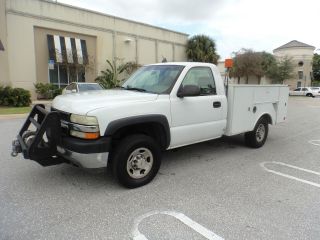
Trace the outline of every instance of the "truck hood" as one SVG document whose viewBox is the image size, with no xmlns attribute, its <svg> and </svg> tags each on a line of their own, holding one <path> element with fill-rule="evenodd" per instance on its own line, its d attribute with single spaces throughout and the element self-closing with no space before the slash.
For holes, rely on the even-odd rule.
<svg viewBox="0 0 320 240">
<path fill-rule="evenodd" d="M 124 90 L 99 90 L 97 91 L 90 91 L 79 93 L 74 93 L 57 96 L 53 101 L 52 106 L 54 108 L 62 111 L 67 112 L 83 115 L 87 114 L 90 111 L 100 108 L 106 107 L 112 105 L 116 105 L 123 104 L 126 102 L 140 102 L 153 101 L 157 99 L 158 95 L 156 94 Z"/>
</svg>

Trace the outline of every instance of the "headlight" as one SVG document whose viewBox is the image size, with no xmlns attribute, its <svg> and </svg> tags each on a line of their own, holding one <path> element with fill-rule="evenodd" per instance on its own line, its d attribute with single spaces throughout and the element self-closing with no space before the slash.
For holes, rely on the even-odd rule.
<svg viewBox="0 0 320 240">
<path fill-rule="evenodd" d="M 96 117 L 92 116 L 88 116 L 73 114 L 71 114 L 70 120 L 71 122 L 85 125 L 98 125 L 98 122 Z"/>
<path fill-rule="evenodd" d="M 96 117 L 90 116 L 86 116 L 74 114 L 71 114 L 70 119 L 71 122 L 70 127 L 70 135 L 76 137 L 84 139 L 96 139 L 100 137 L 98 122 Z"/>
</svg>

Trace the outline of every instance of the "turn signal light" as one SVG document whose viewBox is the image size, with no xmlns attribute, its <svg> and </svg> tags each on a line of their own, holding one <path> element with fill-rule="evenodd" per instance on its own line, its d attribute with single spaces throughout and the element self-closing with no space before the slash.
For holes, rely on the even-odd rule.
<svg viewBox="0 0 320 240">
<path fill-rule="evenodd" d="M 99 138 L 100 136 L 99 132 L 89 132 L 91 133 L 85 132 L 81 132 L 73 130 L 71 130 L 70 133 L 70 135 L 76 137 L 84 139 L 86 139 L 90 140 Z"/>
</svg>

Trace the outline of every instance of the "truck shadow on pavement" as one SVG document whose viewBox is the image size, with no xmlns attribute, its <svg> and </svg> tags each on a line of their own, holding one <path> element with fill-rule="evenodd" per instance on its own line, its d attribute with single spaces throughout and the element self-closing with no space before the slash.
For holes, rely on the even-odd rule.
<svg viewBox="0 0 320 240">
<path fill-rule="evenodd" d="M 165 152 L 162 159 L 162 164 L 159 173 L 161 175 L 174 175 L 175 168 L 180 168 L 180 166 L 186 166 L 191 168 L 200 162 L 208 162 L 217 161 L 222 154 L 223 156 L 225 152 L 231 149 L 234 151 L 239 150 L 246 148 L 243 135 L 237 135 L 230 137 L 225 137 L 195 144 L 170 150 Z M 169 174 L 164 172 L 170 172 Z"/>
<path fill-rule="evenodd" d="M 106 169 L 90 170 L 81 168 L 67 164 L 58 165 L 44 168 L 32 168 L 29 173 L 33 176 L 34 182 L 33 184 L 50 185 L 60 185 L 64 187 L 70 187 L 82 190 L 90 189 L 94 188 L 96 191 L 109 189 L 107 190 L 125 190 L 125 188 L 121 187 L 114 178 L 110 166 Z M 158 174 L 160 179 L 162 175 L 175 175 L 175 172 L 182 166 L 192 169 L 194 165 L 200 162 L 217 161 L 219 157 L 219 155 L 231 149 L 235 150 L 245 148 L 244 140 L 242 135 L 239 135 L 231 137 L 225 137 L 188 146 L 170 150 L 163 153 L 162 164 Z"/>
</svg>

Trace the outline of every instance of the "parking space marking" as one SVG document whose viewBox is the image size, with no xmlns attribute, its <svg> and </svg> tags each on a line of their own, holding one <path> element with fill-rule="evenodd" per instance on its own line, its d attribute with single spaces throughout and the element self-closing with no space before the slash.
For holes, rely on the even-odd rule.
<svg viewBox="0 0 320 240">
<path fill-rule="evenodd" d="M 274 174 L 301 182 L 320 188 L 320 184 L 310 181 L 296 177 L 292 176 L 288 174 L 283 173 L 273 170 L 269 169 L 264 165 L 268 164 L 271 164 L 280 165 L 295 169 L 306 172 L 312 174 L 319 175 L 320 177 L 320 172 L 318 172 L 311 170 L 298 167 L 293 165 L 288 164 L 281 162 L 272 161 L 268 162 L 264 162 L 260 163 L 260 165 L 264 170 Z"/>
<path fill-rule="evenodd" d="M 316 106 L 312 105 L 307 107 L 311 108 L 320 108 L 320 106 Z"/>
<path fill-rule="evenodd" d="M 138 228 L 140 223 L 145 219 L 151 216 L 161 214 L 171 216 L 177 219 L 198 233 L 204 237 L 209 240 L 224 240 L 224 239 L 208 229 L 196 222 L 191 219 L 182 213 L 177 212 L 173 211 L 153 211 L 140 216 L 134 220 L 134 225 L 131 232 L 133 240 L 148 240 L 139 230 Z"/>
<path fill-rule="evenodd" d="M 316 146 L 320 146 L 320 140 L 310 140 L 309 143 Z"/>
</svg>

